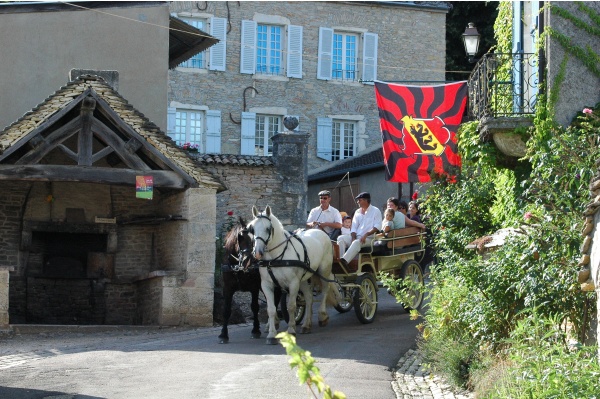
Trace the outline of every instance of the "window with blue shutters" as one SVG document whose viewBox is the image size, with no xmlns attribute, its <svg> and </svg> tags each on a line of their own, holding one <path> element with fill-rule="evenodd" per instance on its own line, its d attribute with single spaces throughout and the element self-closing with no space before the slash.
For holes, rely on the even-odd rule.
<svg viewBox="0 0 600 399">
<path fill-rule="evenodd" d="M 301 26 L 260 23 L 249 20 L 243 20 L 241 34 L 241 48 L 240 73 L 247 74 L 283 76 L 290 78 L 302 78 L 302 40 L 303 30 Z"/>
<path fill-rule="evenodd" d="M 347 31 L 340 31 L 320 26 L 319 33 L 319 38 L 317 68 L 317 79 L 326 80 L 360 81 L 371 85 L 377 77 L 377 57 L 378 35 L 370 32 L 363 33 Z"/>
</svg>

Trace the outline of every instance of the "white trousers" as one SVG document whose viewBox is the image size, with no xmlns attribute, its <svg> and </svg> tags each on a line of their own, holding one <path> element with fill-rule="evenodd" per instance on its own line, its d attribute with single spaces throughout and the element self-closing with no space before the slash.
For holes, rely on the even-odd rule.
<svg viewBox="0 0 600 399">
<path fill-rule="evenodd" d="M 340 244 L 340 254 L 344 253 L 342 257 L 349 263 L 358 255 L 362 247 L 366 247 L 371 245 L 371 242 L 375 236 L 371 235 L 367 236 L 364 244 L 361 245 L 360 238 L 355 239 L 357 240 L 351 241 L 351 237 L 352 236 L 342 236 L 338 237 L 338 244 Z M 340 243 L 340 237 L 346 237 L 350 238 L 347 241 L 344 239 L 343 247 L 344 251 L 342 251 L 342 246 Z M 347 250 L 345 250 L 347 245 L 350 240 L 351 242 L 349 246 Z"/>
</svg>

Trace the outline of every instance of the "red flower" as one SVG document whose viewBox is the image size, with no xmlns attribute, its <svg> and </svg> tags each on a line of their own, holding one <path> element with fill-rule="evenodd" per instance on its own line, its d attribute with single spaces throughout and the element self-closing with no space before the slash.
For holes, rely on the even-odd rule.
<svg viewBox="0 0 600 399">
<path fill-rule="evenodd" d="M 227 214 L 229 216 L 233 216 L 234 212 L 232 211 L 228 211 Z"/>
<path fill-rule="evenodd" d="M 448 175 L 447 179 L 448 183 L 453 184 L 455 184 L 457 181 L 456 175 Z"/>
<path fill-rule="evenodd" d="M 418 192 L 415 191 L 412 196 L 412 200 L 416 201 L 418 197 Z"/>
</svg>

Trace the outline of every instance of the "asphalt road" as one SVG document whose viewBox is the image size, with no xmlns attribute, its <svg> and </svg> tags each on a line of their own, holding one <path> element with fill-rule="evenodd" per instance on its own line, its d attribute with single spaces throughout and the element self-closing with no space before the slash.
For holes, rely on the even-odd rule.
<svg viewBox="0 0 600 399">
<path fill-rule="evenodd" d="M 81 328 L 76 332 L 59 331 L 6 336 L 0 335 L 0 398 L 51 398 L 55 399 L 84 398 L 175 398 L 246 399 L 251 398 L 304 399 L 313 397 L 305 385 L 299 385 L 295 369 L 290 368 L 285 350 L 281 345 L 265 346 L 266 331 L 263 326 L 263 339 L 250 339 L 251 325 L 237 325 L 230 328 L 230 344 L 218 344 L 219 328 L 186 329 L 182 328 L 125 328 L 93 333 L 92 328 Z M 329 308 L 331 318 L 328 327 L 319 327 L 314 314 L 312 334 L 298 335 L 298 345 L 311 352 L 327 384 L 353 398 L 397 399 L 392 387 L 392 369 L 407 350 L 415 346 L 416 324 L 384 289 L 380 289 L 378 314 L 373 324 L 362 325 L 357 319 L 353 310 L 343 315 Z"/>
</svg>

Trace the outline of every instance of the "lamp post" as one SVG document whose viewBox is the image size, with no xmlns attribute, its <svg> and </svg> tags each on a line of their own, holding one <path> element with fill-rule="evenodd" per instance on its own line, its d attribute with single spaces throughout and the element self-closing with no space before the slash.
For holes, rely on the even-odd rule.
<svg viewBox="0 0 600 399">
<path fill-rule="evenodd" d="M 470 22 L 462 35 L 463 43 L 467 54 L 469 58 L 469 62 L 472 63 L 476 62 L 475 55 L 477 54 L 480 41 L 480 35 L 476 28 L 474 23 Z"/>
</svg>

